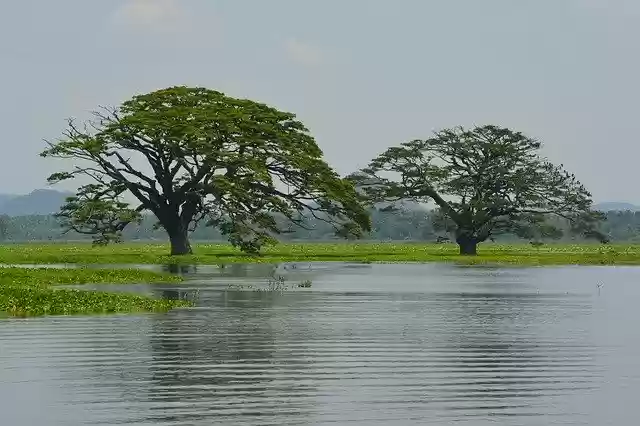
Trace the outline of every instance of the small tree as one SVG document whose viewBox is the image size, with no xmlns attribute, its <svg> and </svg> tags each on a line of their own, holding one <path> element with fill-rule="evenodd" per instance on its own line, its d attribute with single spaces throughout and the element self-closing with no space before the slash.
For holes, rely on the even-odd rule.
<svg viewBox="0 0 640 426">
<path fill-rule="evenodd" d="M 10 217 L 7 215 L 0 215 L 0 241 L 3 241 L 7 239 L 9 235 L 9 227 Z"/>
<path fill-rule="evenodd" d="M 368 167 L 350 177 L 369 197 L 372 202 L 391 201 L 406 199 L 422 202 L 432 200 L 438 205 L 434 226 L 452 233 L 460 248 L 460 254 L 473 255 L 477 254 L 477 244 L 499 233 L 512 233 L 524 238 L 539 236 L 558 236 L 560 229 L 557 218 L 569 223 L 571 231 L 607 241 L 595 228 L 604 215 L 591 210 L 591 195 L 571 174 L 539 157 L 540 142 L 508 129 L 489 125 L 466 130 L 460 127 L 436 132 L 432 138 L 407 142 L 391 148 L 370 162 Z"/>
<path fill-rule="evenodd" d="M 83 126 L 77 126 L 72 119 L 62 139 L 49 144 L 41 156 L 72 159 L 77 165 L 68 171 L 54 174 L 48 180 L 54 183 L 80 176 L 88 177 L 93 182 L 80 187 L 76 196 L 69 198 L 58 214 L 66 229 L 93 235 L 96 245 L 120 240 L 123 229 L 131 222 L 139 221 L 145 211 L 152 213 L 169 235 L 172 256 L 192 253 L 188 233 L 200 222 L 219 227 L 234 245 L 249 253 L 257 253 L 264 244 L 276 242 L 273 237 L 282 231 L 274 218 L 277 213 L 302 226 L 302 214 L 311 215 L 331 224 L 337 234 L 343 237 L 357 237 L 370 228 L 369 217 L 351 183 L 339 177 L 322 159 L 322 152 L 306 128 L 290 113 L 282 112 L 261 103 L 228 97 L 222 93 L 202 88 L 174 87 L 134 97 L 118 108 L 101 110 Z M 126 193 L 131 194 L 138 204 L 130 206 L 122 196 Z M 144 172 L 137 164 L 149 169 Z"/>
</svg>

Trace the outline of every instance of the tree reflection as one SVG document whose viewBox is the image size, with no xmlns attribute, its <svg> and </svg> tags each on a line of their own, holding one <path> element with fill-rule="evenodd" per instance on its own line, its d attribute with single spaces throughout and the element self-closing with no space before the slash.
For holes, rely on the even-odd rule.
<svg viewBox="0 0 640 426">
<path fill-rule="evenodd" d="M 283 302 L 282 295 L 248 291 L 211 292 L 205 305 L 213 307 L 207 312 L 186 310 L 153 320 L 150 342 L 152 355 L 149 397 L 154 402 L 161 402 L 157 410 L 163 413 L 153 420 L 168 422 L 187 422 L 209 419 L 221 422 L 229 415 L 228 422 L 238 421 L 236 416 L 260 416 L 264 418 L 276 415 L 281 419 L 287 416 L 304 414 L 303 410 L 282 411 L 272 404 L 274 400 L 284 401 L 294 397 L 297 392 L 307 387 L 281 377 L 287 370 L 287 365 L 275 356 L 278 348 L 278 333 L 284 331 L 273 325 L 277 320 L 278 310 L 274 307 Z"/>
<path fill-rule="evenodd" d="M 198 265 L 174 264 L 166 264 L 162 266 L 162 271 L 170 273 L 180 275 L 185 275 L 194 274 L 198 272 Z"/>
</svg>

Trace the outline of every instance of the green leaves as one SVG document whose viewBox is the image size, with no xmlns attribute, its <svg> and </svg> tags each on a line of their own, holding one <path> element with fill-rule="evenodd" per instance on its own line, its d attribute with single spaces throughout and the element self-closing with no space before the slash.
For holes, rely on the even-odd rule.
<svg viewBox="0 0 640 426">
<path fill-rule="evenodd" d="M 291 113 L 279 111 L 262 103 L 229 97 L 220 92 L 203 88 L 174 87 L 131 98 L 116 109 L 106 109 L 94 114 L 95 120 L 81 128 L 70 122 L 64 138 L 50 145 L 42 156 L 72 158 L 85 165 L 50 176 L 51 183 L 79 176 L 89 177 L 95 186 L 82 187 L 76 198 L 69 201 L 60 214 L 67 228 L 95 234 L 97 243 L 117 241 L 123 228 L 142 211 L 151 211 L 171 236 L 182 235 L 202 219 L 218 224 L 233 244 L 251 253 L 257 253 L 263 245 L 275 242 L 274 237 L 284 230 L 269 215 L 282 215 L 296 225 L 301 212 L 321 218 L 332 226 L 337 234 L 347 238 L 358 237 L 370 229 L 369 217 L 351 182 L 341 179 L 322 158 L 322 152 L 304 125 Z M 126 191 L 138 200 L 139 205 L 131 208 L 120 200 Z"/>
<path fill-rule="evenodd" d="M 53 289 L 54 285 L 109 283 L 171 282 L 180 281 L 179 277 L 166 274 L 157 274 L 149 271 L 109 269 L 105 270 L 80 268 L 72 269 L 57 269 L 47 268 L 35 269 L 2 267 L 0 271 L 0 312 L 20 317 L 48 315 L 96 314 L 123 312 L 143 312 L 166 311 L 176 307 L 191 306 L 190 302 L 183 300 L 155 299 L 126 293 L 111 293 L 73 289 Z"/>
<path fill-rule="evenodd" d="M 47 178 L 48 183 L 51 184 L 55 184 L 61 182 L 65 180 L 71 179 L 75 177 L 74 174 L 67 172 L 59 172 L 51 175 Z"/>
<path fill-rule="evenodd" d="M 139 221 L 141 217 L 140 212 L 129 208 L 127 203 L 120 201 L 120 195 L 124 189 L 114 182 L 110 185 L 101 185 L 93 184 L 82 186 L 76 196 L 69 197 L 56 215 L 67 230 L 73 230 L 79 233 L 93 235 L 93 242 L 97 245 L 103 245 L 112 242 L 120 242 L 122 230 L 129 223 Z"/>
<path fill-rule="evenodd" d="M 591 195 L 573 175 L 541 158 L 538 153 L 540 142 L 506 128 L 489 125 L 467 130 L 461 127 L 437 131 L 432 138 L 411 141 L 389 149 L 371 161 L 368 167 L 350 178 L 368 198 L 371 202 L 390 201 L 408 199 L 420 202 L 434 201 L 439 207 L 434 225 L 437 229 L 465 234 L 478 241 L 483 241 L 493 235 L 501 233 L 514 233 L 526 238 L 546 236 L 557 238 L 560 227 L 552 225 L 549 220 L 570 222 L 573 230 L 592 237 L 603 238 L 596 230 L 600 218 L 591 211 Z"/>
</svg>

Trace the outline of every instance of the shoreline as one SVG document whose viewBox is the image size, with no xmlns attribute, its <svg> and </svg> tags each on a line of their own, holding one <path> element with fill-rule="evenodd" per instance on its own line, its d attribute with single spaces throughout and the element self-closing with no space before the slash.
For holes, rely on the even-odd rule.
<svg viewBox="0 0 640 426">
<path fill-rule="evenodd" d="M 300 243 L 283 243 L 265 248 L 259 257 L 246 256 L 228 244 L 220 243 L 193 243 L 194 254 L 174 257 L 168 255 L 169 244 L 129 242 L 100 247 L 92 247 L 90 243 L 63 242 L 47 243 L 33 243 L 0 245 L 0 264 L 81 264 L 108 265 L 112 264 L 203 265 L 217 265 L 233 263 L 272 263 L 308 261 L 335 261 L 377 263 L 404 263 L 451 262 L 461 264 L 489 264 L 534 266 L 557 265 L 640 265 L 640 245 L 628 244 L 574 244 L 552 243 L 536 248 L 526 244 L 481 244 L 478 256 L 460 256 L 456 244 L 378 242 Z"/>
</svg>

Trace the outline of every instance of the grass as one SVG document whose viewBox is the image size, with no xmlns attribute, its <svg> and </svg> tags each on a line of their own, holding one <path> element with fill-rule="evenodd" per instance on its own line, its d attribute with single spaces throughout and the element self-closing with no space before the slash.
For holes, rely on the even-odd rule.
<svg viewBox="0 0 640 426">
<path fill-rule="evenodd" d="M 179 306 L 189 306 L 188 302 L 180 300 L 156 299 L 125 293 L 113 293 L 62 288 L 55 288 L 55 286 L 75 284 L 104 283 L 113 284 L 146 282 L 151 283 L 180 281 L 180 277 L 132 269 L 99 269 L 79 268 L 73 269 L 0 267 L 0 312 L 10 316 L 26 317 L 48 315 L 94 314 L 144 312 L 163 312 Z"/>
<path fill-rule="evenodd" d="M 94 284 L 119 284 L 180 282 L 184 278 L 167 273 L 159 273 L 136 269 L 104 269 L 82 268 L 42 268 L 2 267 L 0 271 L 0 283 L 36 286 Z"/>
<path fill-rule="evenodd" d="M 13 244 L 0 246 L 0 263 L 11 264 L 63 264 L 67 263 L 90 264 L 222 264 L 238 262 L 271 263 L 286 261 L 350 261 L 373 262 L 426 262 L 443 261 L 470 264 L 491 263 L 521 265 L 563 265 L 578 264 L 601 265 L 640 265 L 640 245 L 558 244 L 549 244 L 539 247 L 533 247 L 528 244 L 504 244 L 484 243 L 479 246 L 479 255 L 475 257 L 460 257 L 454 244 L 398 243 L 375 243 L 371 242 L 341 243 L 310 243 L 296 244 L 284 243 L 265 249 L 261 257 L 252 257 L 244 255 L 227 244 L 194 244 L 195 255 L 177 257 L 168 257 L 169 247 L 165 244 L 128 243 L 94 248 L 88 243 L 51 243 Z"/>
<path fill-rule="evenodd" d="M 222 264 L 238 262 L 326 261 L 391 262 L 431 262 L 442 261 L 469 264 L 553 265 L 640 265 L 640 245 L 551 244 L 535 247 L 525 244 L 482 244 L 479 248 L 479 255 L 474 257 L 460 257 L 454 244 L 392 243 L 361 242 L 357 243 L 322 243 L 282 244 L 265 249 L 261 257 L 247 256 L 227 244 L 194 244 L 195 255 L 173 258 L 168 255 L 169 247 L 165 244 L 128 243 L 94 248 L 88 243 L 13 244 L 0 246 L 0 264 Z M 90 291 L 55 287 L 63 284 L 169 282 L 182 280 L 176 276 L 135 269 L 51 268 L 2 267 L 0 271 L 0 312 L 13 316 L 59 315 L 165 311 L 180 306 L 189 306 L 188 301 L 160 300 L 131 294 Z"/>
</svg>

